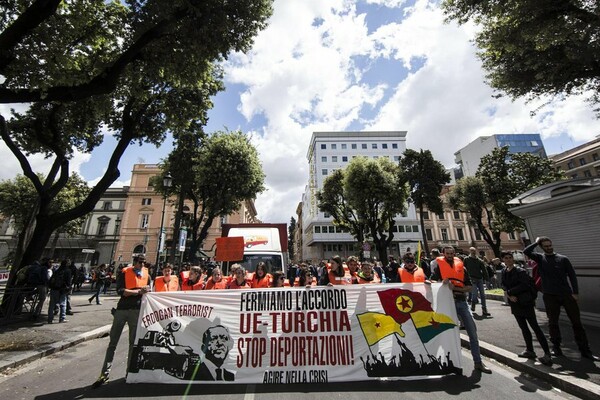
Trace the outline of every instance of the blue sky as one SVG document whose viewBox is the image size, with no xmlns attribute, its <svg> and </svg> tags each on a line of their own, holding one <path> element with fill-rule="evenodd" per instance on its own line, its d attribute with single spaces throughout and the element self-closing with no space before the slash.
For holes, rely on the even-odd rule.
<svg viewBox="0 0 600 400">
<path fill-rule="evenodd" d="M 564 151 L 599 135 L 598 123 L 584 97 L 573 97 L 563 101 L 541 99 L 529 103 L 493 97 L 493 92 L 484 82 L 484 73 L 471 40 L 478 27 L 470 25 L 445 24 L 437 1 L 405 0 L 276 0 L 269 26 L 257 36 L 252 50 L 246 54 L 233 54 L 224 65 L 226 90 L 215 97 L 207 132 L 226 128 L 248 132 L 259 151 L 266 175 L 267 191 L 259 196 L 256 202 L 259 218 L 267 222 L 287 222 L 295 212 L 308 178 L 306 152 L 312 132 L 346 130 L 407 130 L 407 147 L 430 149 L 435 157 L 448 167 L 453 166 L 454 153 L 478 136 L 505 133 L 541 133 L 548 155 Z M 121 175 L 116 185 L 128 185 L 134 163 L 158 163 L 173 148 L 170 137 L 160 148 L 132 145 L 127 151 L 120 163 Z M 79 171 L 91 184 L 99 180 L 115 142 L 112 137 L 107 137 L 104 144 L 92 154 L 78 154 L 73 161 L 73 170 Z M 0 179 L 12 178 L 21 171 L 13 155 L 0 158 Z M 47 172 L 49 161 L 34 156 L 31 160 L 35 170 Z M 545 103 L 540 113 L 532 117 L 529 112 Z M 5 154 L 9 151 L 0 143 L 0 152 Z M 5 116 L 7 107 L 0 105 L 0 110 Z"/>
</svg>

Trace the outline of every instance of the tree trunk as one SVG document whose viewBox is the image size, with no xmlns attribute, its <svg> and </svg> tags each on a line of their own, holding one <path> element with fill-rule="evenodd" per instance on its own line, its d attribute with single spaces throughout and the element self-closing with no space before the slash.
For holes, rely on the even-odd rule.
<svg viewBox="0 0 600 400">
<path fill-rule="evenodd" d="M 429 257 L 429 248 L 425 230 L 424 220 L 423 211 L 423 206 L 421 206 L 420 209 L 420 220 L 421 230 L 423 242 L 423 248 L 425 252 L 425 257 Z"/>
</svg>

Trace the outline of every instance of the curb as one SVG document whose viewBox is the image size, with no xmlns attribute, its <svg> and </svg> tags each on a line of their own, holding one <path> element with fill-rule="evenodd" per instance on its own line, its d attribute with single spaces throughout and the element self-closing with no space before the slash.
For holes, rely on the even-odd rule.
<svg viewBox="0 0 600 400">
<path fill-rule="evenodd" d="M 530 360 L 526 360 L 519 358 L 513 353 L 483 341 L 479 341 L 480 349 L 481 354 L 495 360 L 516 370 L 530 375 L 542 380 L 563 391 L 583 399 L 596 399 L 600 398 L 600 386 L 583 379 L 557 373 L 553 368 L 543 365 L 536 361 L 535 363 Z M 462 346 L 466 348 L 470 348 L 468 335 L 460 333 Z"/>
<path fill-rule="evenodd" d="M 110 324 L 98 328 L 75 336 L 65 340 L 43 346 L 39 349 L 34 351 L 27 351 L 5 361 L 0 362 L 0 373 L 4 372 L 10 369 L 15 368 L 58 352 L 67 349 L 83 342 L 107 336 L 109 333 L 112 325 Z"/>
</svg>

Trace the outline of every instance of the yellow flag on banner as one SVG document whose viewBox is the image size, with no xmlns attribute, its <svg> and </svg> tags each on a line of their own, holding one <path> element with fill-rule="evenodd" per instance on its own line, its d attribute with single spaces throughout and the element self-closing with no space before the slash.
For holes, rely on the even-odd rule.
<svg viewBox="0 0 600 400">
<path fill-rule="evenodd" d="M 369 346 L 371 346 L 375 344 L 385 337 L 395 333 L 399 334 L 403 338 L 405 335 L 400 326 L 391 316 L 385 314 L 372 312 L 367 312 L 362 314 L 358 314 L 358 318 L 361 328 Z"/>
</svg>

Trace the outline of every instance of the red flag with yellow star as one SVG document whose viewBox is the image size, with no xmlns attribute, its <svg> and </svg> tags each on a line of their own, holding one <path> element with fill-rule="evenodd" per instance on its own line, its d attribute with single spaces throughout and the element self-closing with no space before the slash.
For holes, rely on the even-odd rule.
<svg viewBox="0 0 600 400">
<path fill-rule="evenodd" d="M 390 289 L 382 291 L 378 291 L 378 295 L 381 303 L 386 314 L 392 317 L 398 324 L 402 324 L 410 319 L 411 319 L 411 313 L 418 311 L 433 311 L 431 304 L 422 294 L 402 289 Z"/>
</svg>

